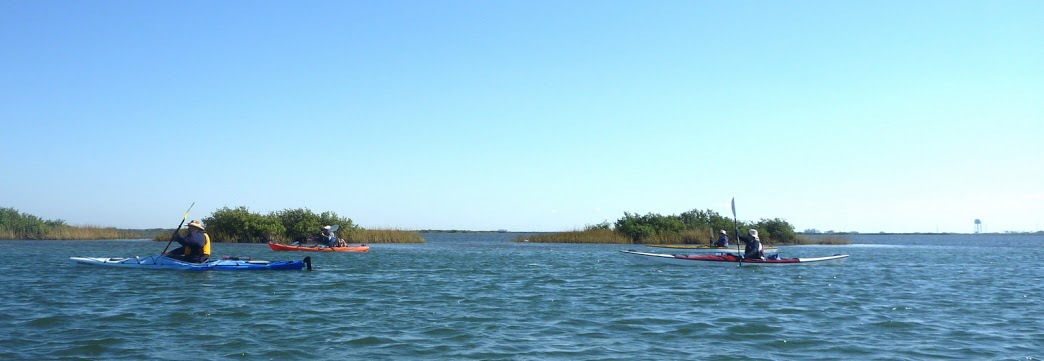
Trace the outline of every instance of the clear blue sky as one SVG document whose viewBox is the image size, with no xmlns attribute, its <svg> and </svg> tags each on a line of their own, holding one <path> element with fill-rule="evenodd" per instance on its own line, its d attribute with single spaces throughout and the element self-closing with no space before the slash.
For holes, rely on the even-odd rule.
<svg viewBox="0 0 1044 361">
<path fill-rule="evenodd" d="M 223 207 L 245 206 L 258 213 L 293 208 L 334 211 L 366 227 L 539 231 L 569 230 L 621 217 L 624 212 L 671 214 L 702 208 L 730 215 L 729 200 L 735 196 L 739 219 L 783 218 L 799 229 L 873 232 L 971 232 L 978 217 L 989 231 L 1036 231 L 1044 222 L 1044 1 L 30 1 L 0 1 L 0 206 L 72 224 L 131 228 L 175 226 L 190 203 L 196 202 L 191 218 L 201 218 Z"/>
</svg>

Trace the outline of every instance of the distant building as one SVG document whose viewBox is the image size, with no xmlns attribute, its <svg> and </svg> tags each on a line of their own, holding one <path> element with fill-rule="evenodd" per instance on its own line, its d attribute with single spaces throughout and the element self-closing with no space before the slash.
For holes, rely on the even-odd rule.
<svg viewBox="0 0 1044 361">
<path fill-rule="evenodd" d="M 982 233 L 982 223 L 980 219 L 975 219 L 974 222 L 974 227 L 975 225 L 974 232 L 975 234 L 979 234 Z"/>
</svg>

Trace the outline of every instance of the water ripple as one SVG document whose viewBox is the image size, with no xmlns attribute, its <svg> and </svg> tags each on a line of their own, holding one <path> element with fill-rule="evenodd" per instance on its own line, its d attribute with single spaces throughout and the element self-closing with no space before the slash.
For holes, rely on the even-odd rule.
<svg viewBox="0 0 1044 361">
<path fill-rule="evenodd" d="M 1041 359 L 1044 306 L 1041 267 L 1026 267 L 1044 254 L 980 253 L 981 248 L 943 245 L 946 254 L 971 262 L 955 265 L 940 257 L 908 257 L 909 251 L 931 251 L 931 246 L 846 247 L 838 246 L 787 248 L 805 255 L 859 253 L 844 265 L 806 268 L 693 268 L 636 264 L 618 254 L 618 246 L 517 244 L 473 238 L 439 240 L 423 245 L 380 245 L 367 254 L 313 254 L 314 272 L 185 273 L 93 268 L 67 263 L 69 255 L 118 256 L 113 250 L 142 255 L 156 250 L 153 242 L 29 242 L 4 245 L 8 252 L 0 253 L 0 286 L 10 291 L 0 303 L 5 311 L 0 318 L 0 359 L 184 359 L 186 348 L 205 358 L 300 360 L 333 359 L 629 360 L 634 359 L 688 360 L 693 359 L 744 360 Z M 258 245 L 221 245 L 222 252 L 267 260 L 301 256 L 273 253 Z M 28 267 L 16 260 L 31 255 L 42 258 L 41 266 Z"/>
</svg>

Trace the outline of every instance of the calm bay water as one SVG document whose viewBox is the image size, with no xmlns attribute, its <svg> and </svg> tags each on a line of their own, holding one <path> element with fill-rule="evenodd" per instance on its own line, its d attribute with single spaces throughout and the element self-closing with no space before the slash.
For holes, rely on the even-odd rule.
<svg viewBox="0 0 1044 361">
<path fill-rule="evenodd" d="M 655 266 L 636 263 L 616 251 L 643 246 L 511 243 L 512 234 L 427 234 L 428 244 L 374 245 L 368 254 L 312 254 L 315 271 L 194 273 L 103 268 L 71 264 L 69 256 L 110 257 L 157 254 L 165 244 L 147 241 L 1 241 L 0 359 L 288 359 L 342 359 L 681 360 L 702 359 L 807 360 L 872 359 L 1037 360 L 1044 358 L 1044 236 L 855 236 L 853 246 L 781 246 L 783 257 L 809 257 L 845 253 L 853 256 L 842 265 L 759 268 Z M 215 244 L 213 253 L 274 260 L 303 258 L 307 253 L 269 251 L 265 245 Z"/>
</svg>

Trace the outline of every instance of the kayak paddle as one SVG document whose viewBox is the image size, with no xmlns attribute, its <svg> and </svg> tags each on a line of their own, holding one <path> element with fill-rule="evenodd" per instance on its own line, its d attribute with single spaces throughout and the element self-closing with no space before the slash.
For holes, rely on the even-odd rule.
<svg viewBox="0 0 1044 361">
<path fill-rule="evenodd" d="M 330 226 L 330 231 L 331 235 L 332 235 L 336 234 L 334 232 L 338 231 L 340 226 L 341 225 L 334 225 Z M 321 245 L 317 245 L 316 247 L 321 248 Z M 331 248 L 335 246 L 327 246 Z M 336 246 L 337 242 L 336 241 L 334 245 Z"/>
<path fill-rule="evenodd" d="M 181 227 L 187 219 L 189 212 L 194 205 L 194 201 L 185 213 L 182 221 L 181 222 L 174 231 L 172 235 L 171 239 L 166 246 L 161 254 L 162 255 L 166 252 L 170 245 L 173 241 Z"/>
<path fill-rule="evenodd" d="M 740 242 L 740 238 L 738 225 L 738 221 L 736 216 L 735 199 L 733 196 L 731 203 L 731 207 L 734 217 L 734 221 L 736 240 L 737 248 L 737 252 L 740 256 L 739 258 L 740 266 L 742 266 L 743 256 L 744 256 L 740 251 L 739 246 Z"/>
</svg>

